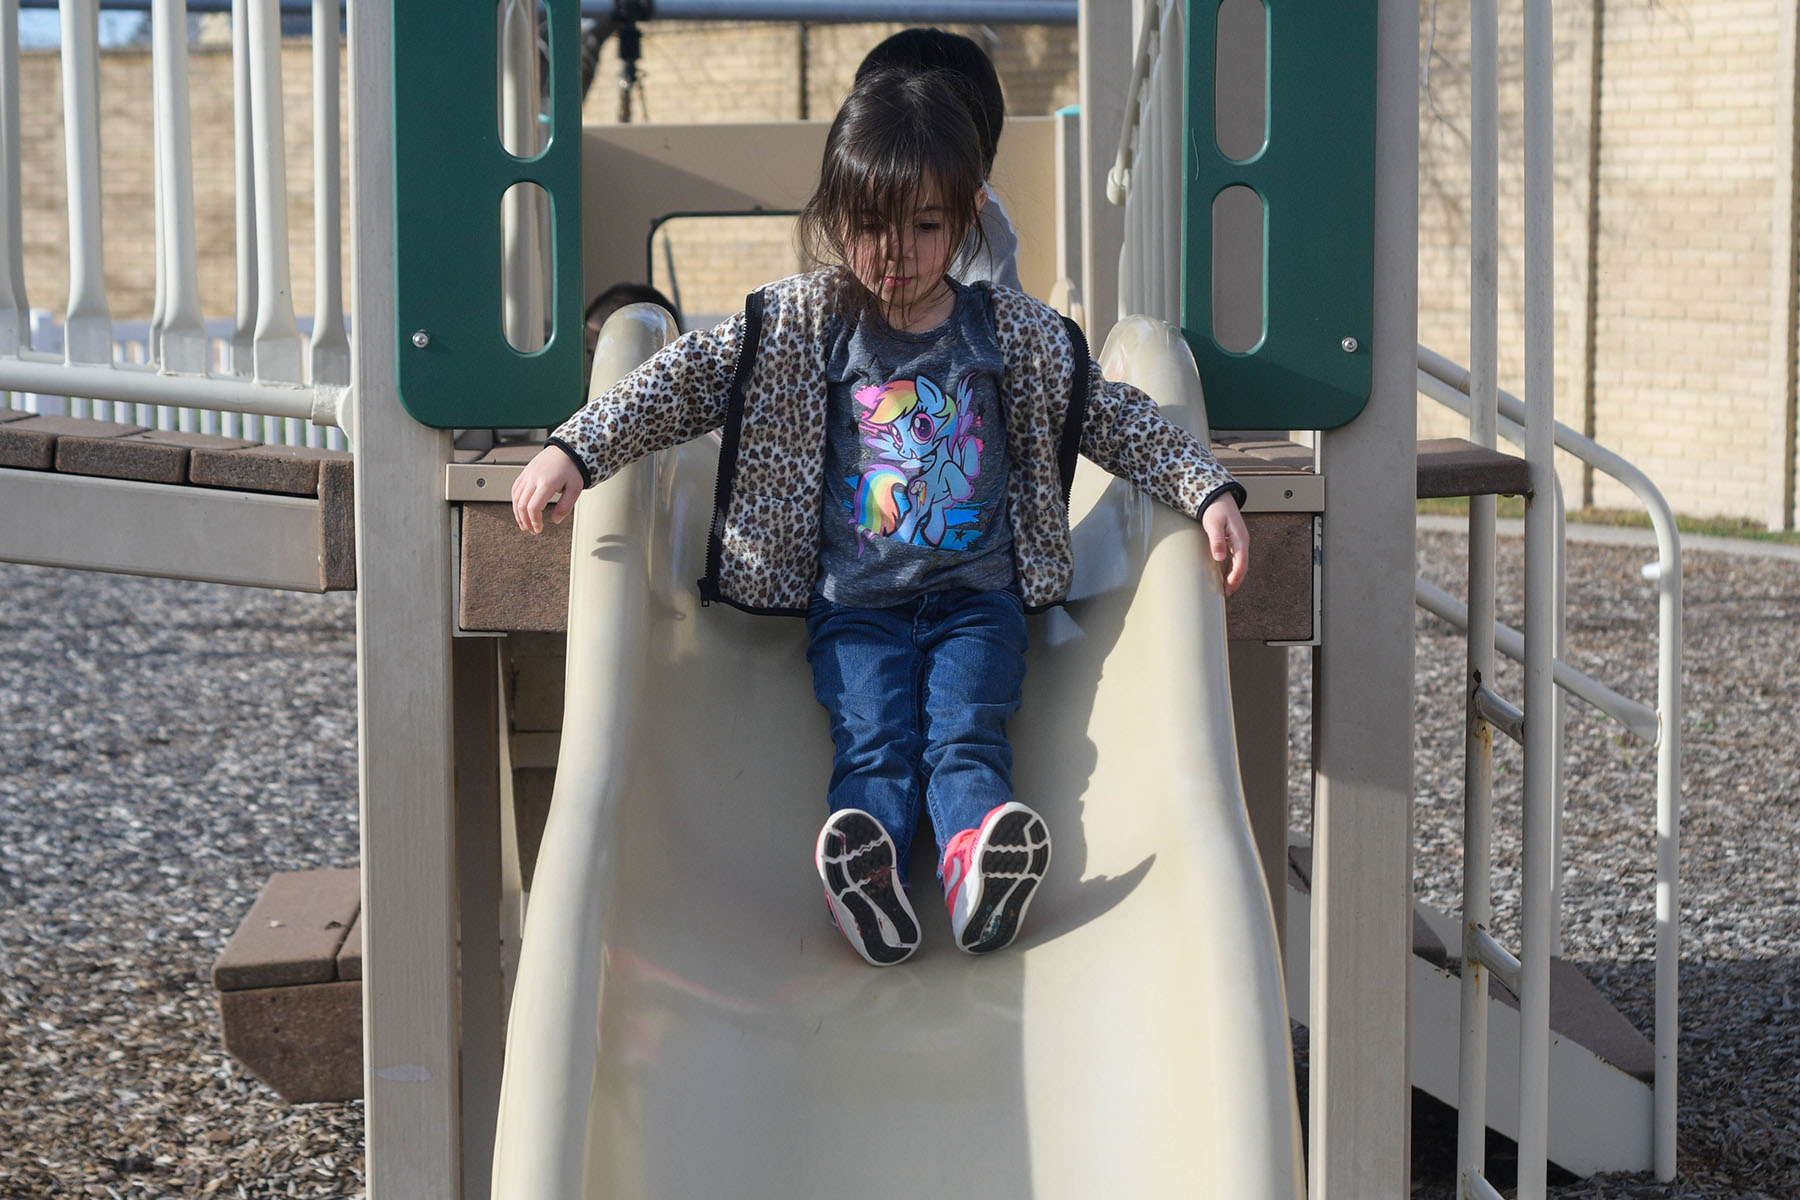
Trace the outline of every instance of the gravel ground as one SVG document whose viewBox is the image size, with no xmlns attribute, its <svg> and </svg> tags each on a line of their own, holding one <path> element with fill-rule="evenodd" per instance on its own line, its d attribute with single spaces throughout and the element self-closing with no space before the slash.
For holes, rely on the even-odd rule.
<svg viewBox="0 0 1800 1200">
<path fill-rule="evenodd" d="M 354 638 L 351 600 L 0 565 L 0 906 L 0 1128 L 0 1197 L 351 1197 L 362 1191 L 360 1104 L 285 1106 L 221 1051 L 207 969 L 271 870 L 355 864 Z M 1800 750 L 1785 726 L 1800 700 L 1793 641 L 1800 613 L 1800 563 L 1694 553 L 1687 557 L 1681 1177 L 1672 1185 L 1619 1176 L 1555 1183 L 1553 1197 L 1800 1197 Z M 1650 1029 L 1651 756 L 1577 702 L 1570 703 L 1567 950 L 1640 1028 Z M 1444 625 L 1420 616 L 1416 847 L 1419 895 L 1447 911 L 1459 904 L 1462 644 Z M 1631 545 L 1570 547 L 1569 658 L 1634 697 L 1654 697 L 1654 665 L 1641 648 L 1654 625 L 1654 593 L 1638 572 L 1652 552 Z M 1453 1197 L 1454 1116 L 1423 1100 L 1415 1105 L 1414 1196 Z M 1497 922 L 1503 935 L 1516 920 L 1517 758 L 1500 755 Z M 1453 536 L 1421 533 L 1420 571 L 1453 592 L 1460 590 L 1460 554 Z M 1305 796 L 1308 720 L 1303 653 L 1292 654 L 1295 795 Z M 1502 618 L 1518 623 L 1518 543 L 1503 540 Z M 1501 692 L 1517 697 L 1517 672 L 1501 671 Z"/>
</svg>

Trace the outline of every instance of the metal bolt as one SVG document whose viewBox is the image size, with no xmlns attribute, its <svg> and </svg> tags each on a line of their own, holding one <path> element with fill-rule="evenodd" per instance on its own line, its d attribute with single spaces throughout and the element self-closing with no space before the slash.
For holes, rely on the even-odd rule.
<svg viewBox="0 0 1800 1200">
<path fill-rule="evenodd" d="M 1355 353 L 1359 348 L 1359 342 L 1354 336 L 1345 336 L 1340 343 L 1341 349 L 1346 353 Z"/>
<path fill-rule="evenodd" d="M 411 338 L 412 343 L 416 348 L 423 349 L 427 348 L 430 343 L 430 334 L 425 330 L 422 329 L 415 332 Z"/>
</svg>

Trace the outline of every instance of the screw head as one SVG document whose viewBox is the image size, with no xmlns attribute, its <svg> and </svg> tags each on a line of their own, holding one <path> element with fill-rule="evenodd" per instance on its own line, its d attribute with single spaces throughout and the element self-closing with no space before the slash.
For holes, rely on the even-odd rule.
<svg viewBox="0 0 1800 1200">
<path fill-rule="evenodd" d="M 1340 343 L 1341 349 L 1346 353 L 1355 353 L 1359 348 L 1359 342 L 1354 336 L 1345 336 Z"/>
<path fill-rule="evenodd" d="M 417 348 L 424 349 L 428 347 L 431 339 L 429 333 L 425 330 L 421 329 L 412 334 L 411 339 L 412 344 Z"/>
</svg>

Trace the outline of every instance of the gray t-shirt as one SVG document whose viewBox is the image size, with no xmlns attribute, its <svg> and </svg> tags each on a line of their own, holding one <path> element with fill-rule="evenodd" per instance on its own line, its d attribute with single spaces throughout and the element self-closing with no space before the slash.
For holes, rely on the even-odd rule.
<svg viewBox="0 0 1800 1200">
<path fill-rule="evenodd" d="M 918 333 L 899 332 L 872 314 L 855 323 L 838 322 L 829 335 L 826 363 L 828 405 L 819 589 L 827 601 L 857 607 L 888 607 L 948 589 L 995 590 L 1014 582 L 1015 570 L 1006 502 L 1008 451 L 998 392 L 1004 364 L 983 293 L 952 284 L 958 296 L 951 314 L 938 328 Z"/>
</svg>

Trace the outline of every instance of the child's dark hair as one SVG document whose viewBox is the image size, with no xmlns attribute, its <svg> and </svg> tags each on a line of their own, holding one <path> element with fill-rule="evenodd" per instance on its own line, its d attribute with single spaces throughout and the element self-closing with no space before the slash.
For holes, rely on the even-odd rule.
<svg viewBox="0 0 1800 1200">
<path fill-rule="evenodd" d="M 910 28 L 894 34 L 870 50 L 857 69 L 856 83 L 877 70 L 894 69 L 912 73 L 936 70 L 950 71 L 962 84 L 981 139 L 984 177 L 991 173 L 1005 114 L 1005 103 L 1000 81 L 991 59 L 979 44 L 968 37 L 934 28 Z"/>
<path fill-rule="evenodd" d="M 977 126 L 950 72 L 876 71 L 860 79 L 842 105 L 828 133 L 818 185 L 800 214 L 798 229 L 800 249 L 810 264 L 848 266 L 851 239 L 868 230 L 890 231 L 909 229 L 929 188 L 934 190 L 953 247 L 966 247 L 972 233 L 978 241 L 977 198 L 986 181 Z M 866 309 L 873 299 L 842 269 L 843 282 L 855 288 L 854 307 Z"/>
</svg>

